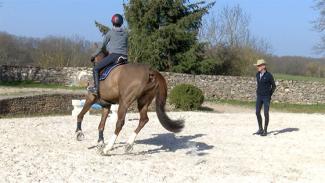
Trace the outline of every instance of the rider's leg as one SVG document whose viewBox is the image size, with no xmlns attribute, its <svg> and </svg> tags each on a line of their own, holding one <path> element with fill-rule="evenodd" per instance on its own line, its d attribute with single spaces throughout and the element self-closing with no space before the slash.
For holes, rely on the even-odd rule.
<svg viewBox="0 0 325 183">
<path fill-rule="evenodd" d="M 95 95 L 98 95 L 99 89 L 99 74 L 100 70 L 104 68 L 109 65 L 113 64 L 115 62 L 119 55 L 117 54 L 112 54 L 106 57 L 101 61 L 95 65 L 93 69 L 94 87 L 89 88 L 88 90 Z"/>
<path fill-rule="evenodd" d="M 89 92 L 90 92 L 95 95 L 98 95 L 99 81 L 99 70 L 94 67 L 93 70 L 93 71 L 94 87 L 92 87 L 88 88 Z"/>
</svg>

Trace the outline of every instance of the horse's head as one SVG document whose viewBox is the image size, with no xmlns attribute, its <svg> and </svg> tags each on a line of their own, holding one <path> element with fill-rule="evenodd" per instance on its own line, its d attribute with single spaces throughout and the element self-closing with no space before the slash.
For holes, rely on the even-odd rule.
<svg viewBox="0 0 325 183">
<path fill-rule="evenodd" d="M 99 62 L 105 57 L 109 54 L 107 50 L 105 50 L 107 49 L 103 50 L 95 57 L 95 61 L 93 62 L 98 63 Z M 98 44 L 96 43 L 94 43 L 93 47 L 95 50 L 98 49 Z"/>
</svg>

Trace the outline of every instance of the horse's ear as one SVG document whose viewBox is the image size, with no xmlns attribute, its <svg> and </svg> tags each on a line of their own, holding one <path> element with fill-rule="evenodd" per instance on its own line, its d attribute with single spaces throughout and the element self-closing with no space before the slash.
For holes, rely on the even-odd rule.
<svg viewBox="0 0 325 183">
<path fill-rule="evenodd" d="M 94 43 L 93 46 L 94 49 L 97 49 L 98 48 L 98 44 L 96 43 Z"/>
</svg>

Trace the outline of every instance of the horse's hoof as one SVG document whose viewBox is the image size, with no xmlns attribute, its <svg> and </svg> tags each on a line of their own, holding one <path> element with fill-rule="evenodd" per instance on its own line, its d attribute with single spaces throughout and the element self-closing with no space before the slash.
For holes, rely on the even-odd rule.
<svg viewBox="0 0 325 183">
<path fill-rule="evenodd" d="M 133 149 L 133 145 L 129 144 L 127 144 L 125 148 L 125 153 L 130 153 Z"/>
<path fill-rule="evenodd" d="M 97 147 L 97 154 L 101 155 L 105 155 L 104 153 L 104 149 L 103 151 L 104 147 Z"/>
<path fill-rule="evenodd" d="M 104 141 L 100 141 L 100 143 L 99 141 L 96 147 L 98 147 L 96 148 L 102 150 L 105 146 L 105 145 Z"/>
<path fill-rule="evenodd" d="M 97 149 L 97 154 L 102 156 L 106 156 L 107 154 L 104 153 L 103 149 Z"/>
<path fill-rule="evenodd" d="M 80 141 L 84 140 L 84 135 L 82 131 L 80 130 L 76 132 L 76 140 L 78 141 Z"/>
<path fill-rule="evenodd" d="M 106 145 L 102 150 L 101 152 L 103 152 L 100 154 L 104 155 L 108 155 L 111 149 L 112 148 L 108 148 Z"/>
</svg>

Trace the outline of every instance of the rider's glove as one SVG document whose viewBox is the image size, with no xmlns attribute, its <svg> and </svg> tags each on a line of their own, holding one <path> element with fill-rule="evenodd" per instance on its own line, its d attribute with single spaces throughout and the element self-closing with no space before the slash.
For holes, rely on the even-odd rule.
<svg viewBox="0 0 325 183">
<path fill-rule="evenodd" d="M 91 62 L 94 62 L 95 61 L 95 57 L 92 56 L 91 58 Z"/>
</svg>

